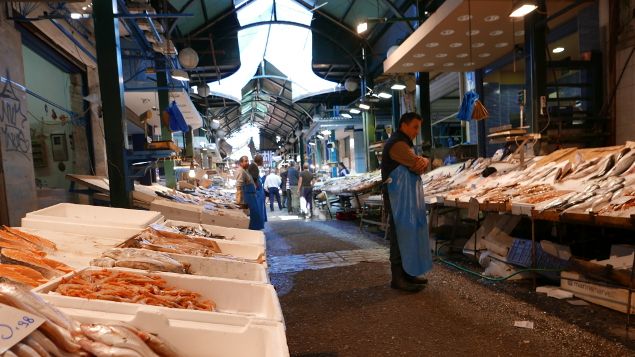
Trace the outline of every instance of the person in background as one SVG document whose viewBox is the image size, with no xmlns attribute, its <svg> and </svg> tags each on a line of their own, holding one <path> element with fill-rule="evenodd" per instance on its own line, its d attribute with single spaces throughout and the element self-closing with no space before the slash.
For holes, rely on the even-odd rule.
<svg viewBox="0 0 635 357">
<path fill-rule="evenodd" d="M 266 214 L 265 198 L 263 186 L 260 177 L 260 172 L 263 165 L 263 158 L 261 154 L 257 154 L 254 158 L 252 163 L 249 166 L 247 170 L 252 177 L 256 187 L 256 196 L 259 203 L 262 209 L 262 213 L 265 222 L 267 221 Z"/>
<path fill-rule="evenodd" d="M 244 156 L 239 159 L 236 181 L 236 201 L 243 209 L 249 209 L 249 229 L 256 230 L 264 229 L 264 218 L 260 202 L 256 198 L 256 190 L 253 178 L 247 171 L 249 164 L 249 160 L 247 156 Z"/>
<path fill-rule="evenodd" d="M 280 175 L 281 179 L 281 181 L 280 190 L 282 194 L 282 208 L 286 208 L 291 206 L 288 204 L 288 200 L 289 196 L 287 193 L 287 168 L 283 166 L 282 171 Z"/>
<path fill-rule="evenodd" d="M 313 209 L 313 188 L 314 176 L 309 170 L 309 164 L 305 163 L 303 166 L 303 171 L 299 175 L 298 190 L 298 194 L 305 198 L 306 204 L 306 208 L 308 208 L 308 213 L 309 219 L 312 215 Z M 305 212 L 300 212 L 303 214 Z"/>
<path fill-rule="evenodd" d="M 236 203 L 242 207 L 243 209 L 247 209 L 247 206 L 245 198 L 244 186 L 247 185 L 254 184 L 253 178 L 246 170 L 249 165 L 249 160 L 247 156 L 243 156 L 239 159 L 238 164 L 236 180 Z"/>
<path fill-rule="evenodd" d="M 289 168 L 287 174 L 287 190 L 289 202 L 289 212 L 292 213 L 299 214 L 300 212 L 299 192 L 298 187 L 299 175 L 298 171 L 295 166 L 295 162 L 291 161 L 289 164 Z"/>
<path fill-rule="evenodd" d="M 350 172 L 346 167 L 343 162 L 339 162 L 339 168 L 338 175 L 339 177 L 343 177 L 349 174 Z"/>
<path fill-rule="evenodd" d="M 426 214 L 420 175 L 425 171 L 429 164 L 429 159 L 414 155 L 413 142 L 420 130 L 423 119 L 420 115 L 412 112 L 403 114 L 399 121 L 399 129 L 391 135 L 390 139 L 385 143 L 382 155 L 381 170 L 383 184 L 384 209 L 388 213 L 389 221 L 387 234 L 390 241 L 390 258 L 392 277 L 391 288 L 413 292 L 421 291 L 428 280 L 418 276 L 432 269 L 432 259 L 429 247 Z"/>
<path fill-rule="evenodd" d="M 274 198 L 276 199 L 278 204 L 279 210 L 282 210 L 282 207 L 280 197 L 279 189 L 281 185 L 281 177 L 276 174 L 278 173 L 272 171 L 266 178 L 264 182 L 264 188 L 268 191 L 269 195 L 269 204 L 271 212 L 275 211 L 274 210 Z"/>
</svg>

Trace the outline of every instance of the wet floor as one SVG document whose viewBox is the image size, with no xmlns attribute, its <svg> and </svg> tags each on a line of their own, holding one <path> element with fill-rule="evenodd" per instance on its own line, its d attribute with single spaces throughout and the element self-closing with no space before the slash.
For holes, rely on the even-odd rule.
<svg viewBox="0 0 635 357">
<path fill-rule="evenodd" d="M 287 338 L 291 356 L 303 357 L 360 356 L 618 356 L 635 355 L 634 344 L 622 337 L 625 319 L 624 315 L 596 306 L 573 306 L 566 302 L 532 293 L 526 284 L 510 283 L 486 283 L 437 263 L 429 276 L 429 286 L 421 292 L 413 294 L 392 290 L 388 284 L 390 278 L 387 245 L 381 232 L 361 231 L 354 222 L 330 221 L 311 221 L 279 214 L 276 210 L 265 228 L 272 281 L 279 295 L 286 323 Z M 513 327 L 515 321 L 533 321 L 533 329 Z"/>
</svg>

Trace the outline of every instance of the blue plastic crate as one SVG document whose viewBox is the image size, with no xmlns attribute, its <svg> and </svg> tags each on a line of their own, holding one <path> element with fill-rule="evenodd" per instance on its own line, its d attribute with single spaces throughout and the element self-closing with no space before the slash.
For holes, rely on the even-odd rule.
<svg viewBox="0 0 635 357">
<path fill-rule="evenodd" d="M 532 267 L 532 257 L 531 253 L 532 241 L 524 239 L 515 239 L 507 255 L 507 261 L 512 264 L 518 265 L 524 267 Z M 536 268 L 549 269 L 563 269 L 567 267 L 568 261 L 560 259 L 547 253 L 542 250 L 541 246 L 537 241 L 535 250 L 536 258 Z"/>
</svg>

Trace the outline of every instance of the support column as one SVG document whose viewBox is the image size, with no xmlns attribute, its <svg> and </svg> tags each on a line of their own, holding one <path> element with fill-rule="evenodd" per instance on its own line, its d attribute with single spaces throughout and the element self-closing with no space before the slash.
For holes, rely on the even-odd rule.
<svg viewBox="0 0 635 357">
<path fill-rule="evenodd" d="M 94 2 L 93 9 L 96 47 L 98 60 L 98 70 L 103 112 L 106 147 L 108 162 L 108 171 L 110 186 L 110 199 L 112 207 L 132 208 L 132 181 L 129 177 L 126 156 L 127 141 L 125 127 L 125 110 L 123 96 L 123 85 L 122 68 L 119 38 L 119 21 L 114 15 L 117 11 L 117 0 L 104 0 Z"/>
<path fill-rule="evenodd" d="M 159 109 L 160 113 L 167 109 L 169 105 L 169 98 L 168 81 L 166 69 L 167 65 L 162 58 L 155 61 L 160 70 L 158 70 L 156 75 L 157 79 L 157 86 L 161 88 L 158 92 Z M 174 168 L 174 160 L 164 160 L 163 163 L 166 185 L 168 188 L 176 188 L 176 178 Z M 167 125 L 164 125 L 162 120 L 160 120 L 161 130 L 161 140 L 172 140 L 172 134 Z"/>
<path fill-rule="evenodd" d="M 106 177 L 108 174 L 105 137 L 104 131 L 103 116 L 101 109 L 102 105 L 97 101 L 90 101 L 90 114 L 92 139 L 93 147 L 95 175 Z M 89 90 L 88 96 L 94 94 L 100 96 L 99 89 L 100 91 L 97 68 L 87 67 L 87 78 Z"/>
<path fill-rule="evenodd" d="M 34 168 L 33 164 L 29 121 L 27 117 L 27 94 L 16 85 L 10 82 L 0 83 L 0 146 L 0 224 L 19 226 L 21 218 L 31 211 L 37 209 L 37 203 Z M 25 84 L 20 33 L 16 30 L 12 21 L 6 20 L 5 6 L 0 6 L 0 40 L 3 49 L 0 53 L 0 76 L 19 84 Z"/>
<path fill-rule="evenodd" d="M 329 162 L 338 162 L 337 142 L 336 140 L 335 129 L 333 129 L 330 134 L 329 141 L 331 144 L 331 148 L 329 152 Z M 337 170 L 338 172 L 338 170 L 337 166 L 333 166 L 332 168 L 331 166 L 331 173 L 332 177 L 337 177 L 338 175 Z"/>
<path fill-rule="evenodd" d="M 184 133 L 184 135 L 185 141 L 184 139 L 185 147 L 185 156 L 193 158 L 194 154 L 193 141 L 193 132 L 192 128 L 188 126 L 188 131 Z"/>
<path fill-rule="evenodd" d="M 374 171 L 378 166 L 377 160 L 375 156 L 370 154 L 369 146 L 376 141 L 375 128 L 375 118 L 374 113 L 365 110 L 362 114 L 363 123 L 364 127 L 364 150 L 366 154 L 366 167 L 368 171 Z"/>
<path fill-rule="evenodd" d="M 300 167 L 303 168 L 305 161 L 305 147 L 304 134 L 301 134 L 298 138 L 299 151 L 300 159 Z"/>
<path fill-rule="evenodd" d="M 353 134 L 354 138 L 354 149 L 355 171 L 358 173 L 363 173 L 368 171 L 367 167 L 367 158 L 368 154 L 365 145 L 365 137 L 363 129 L 356 129 Z"/>
<path fill-rule="evenodd" d="M 395 132 L 398 130 L 398 122 L 401 115 L 400 106 L 400 91 L 394 90 L 392 90 L 392 131 Z"/>
<path fill-rule="evenodd" d="M 419 101 L 421 113 L 418 113 L 422 116 L 423 120 L 421 128 L 421 133 L 422 143 L 432 145 L 432 136 L 430 90 L 430 77 L 428 72 L 418 72 L 416 75 L 417 84 L 419 87 Z"/>
<path fill-rule="evenodd" d="M 540 96 L 546 96 L 546 87 L 547 67 L 545 50 L 546 48 L 546 7 L 545 0 L 537 0 L 538 9 L 525 16 L 524 20 L 525 38 L 525 68 L 526 96 L 526 123 L 531 126 L 530 131 L 534 133 L 539 132 L 538 120 L 540 112 Z"/>
<path fill-rule="evenodd" d="M 479 157 L 487 157 L 487 140 L 485 120 L 479 120 L 476 125 L 477 125 L 477 151 Z M 482 69 L 475 70 L 475 92 L 478 94 L 480 103 L 485 103 L 485 97 L 483 83 L 483 73 Z"/>
</svg>

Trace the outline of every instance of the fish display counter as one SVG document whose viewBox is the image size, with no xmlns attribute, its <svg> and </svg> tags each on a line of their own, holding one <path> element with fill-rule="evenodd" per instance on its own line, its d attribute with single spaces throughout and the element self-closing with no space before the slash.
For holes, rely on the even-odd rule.
<svg viewBox="0 0 635 357">
<path fill-rule="evenodd" d="M 337 195 L 344 193 L 361 193 L 369 191 L 377 187 L 381 184 L 381 172 L 378 170 L 372 172 L 360 174 L 350 175 L 343 177 L 332 178 L 326 181 L 322 185 L 314 187 L 316 190 L 320 190 L 328 193 Z"/>
<path fill-rule="evenodd" d="M 635 144 L 629 142 L 622 146 L 588 149 L 563 149 L 544 157 L 532 158 L 522 166 L 513 160 L 495 162 L 490 159 L 481 158 L 435 170 L 422 176 L 426 196 L 438 197 L 444 205 L 453 206 L 467 205 L 470 199 L 477 199 L 483 210 L 497 210 L 514 214 L 536 216 L 545 212 L 555 212 L 559 215 L 589 215 L 600 217 L 622 218 L 626 224 L 630 224 L 630 218 L 635 212 Z"/>
</svg>

